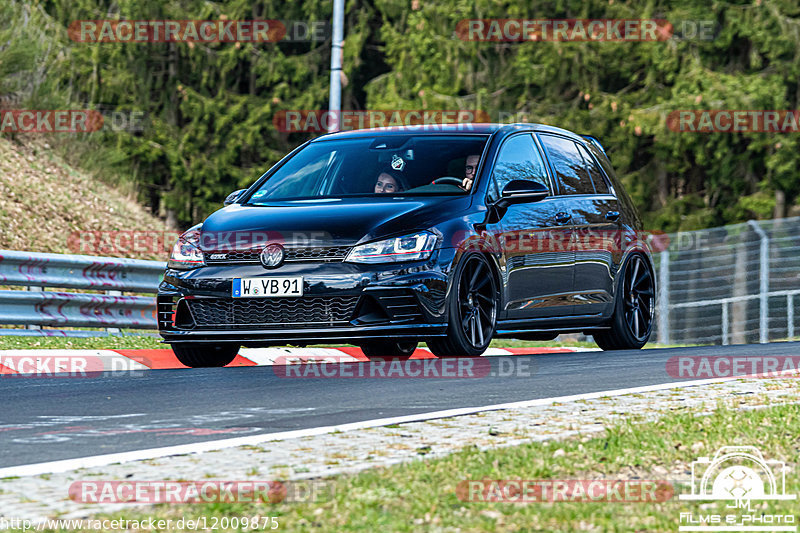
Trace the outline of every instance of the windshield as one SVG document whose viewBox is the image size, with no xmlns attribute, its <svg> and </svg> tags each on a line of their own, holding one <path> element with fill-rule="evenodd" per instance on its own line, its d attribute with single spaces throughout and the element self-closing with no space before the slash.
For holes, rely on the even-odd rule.
<svg viewBox="0 0 800 533">
<path fill-rule="evenodd" d="M 385 135 L 362 138 L 321 141 L 311 143 L 285 163 L 254 192 L 247 203 L 256 205 L 278 200 L 334 198 L 388 194 L 395 195 L 421 195 L 436 194 L 451 195 L 466 194 L 472 186 L 477 165 L 488 136 L 470 135 Z"/>
</svg>

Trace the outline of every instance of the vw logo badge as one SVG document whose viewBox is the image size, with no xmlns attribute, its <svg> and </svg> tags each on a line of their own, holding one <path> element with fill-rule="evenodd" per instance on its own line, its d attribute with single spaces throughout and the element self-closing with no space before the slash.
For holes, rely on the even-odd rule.
<svg viewBox="0 0 800 533">
<path fill-rule="evenodd" d="M 284 259 L 284 248 L 278 244 L 270 244 L 263 249 L 260 255 L 260 261 L 265 268 L 275 268 L 281 265 Z"/>
</svg>

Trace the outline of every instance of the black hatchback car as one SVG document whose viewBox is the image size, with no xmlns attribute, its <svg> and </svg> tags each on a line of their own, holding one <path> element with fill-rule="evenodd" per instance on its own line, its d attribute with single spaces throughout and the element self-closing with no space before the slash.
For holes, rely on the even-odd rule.
<svg viewBox="0 0 800 533">
<path fill-rule="evenodd" d="M 539 124 L 485 125 L 474 124 L 361 130 L 322 136 L 299 146 L 248 188 L 229 195 L 226 206 L 183 234 L 173 249 L 157 299 L 159 330 L 181 362 L 189 366 L 222 366 L 232 361 L 240 346 L 301 345 L 324 343 L 355 343 L 369 356 L 408 356 L 422 340 L 438 357 L 483 354 L 493 337 L 548 340 L 564 332 L 590 333 L 602 349 L 641 348 L 648 340 L 654 319 L 655 281 L 650 253 L 634 206 L 619 182 L 601 145 L 594 138 Z"/>
</svg>

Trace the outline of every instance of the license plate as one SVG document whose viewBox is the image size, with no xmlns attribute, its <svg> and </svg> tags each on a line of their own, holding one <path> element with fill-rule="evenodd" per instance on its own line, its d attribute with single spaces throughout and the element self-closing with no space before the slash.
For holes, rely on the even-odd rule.
<svg viewBox="0 0 800 533">
<path fill-rule="evenodd" d="M 234 278 L 232 288 L 232 297 L 236 298 L 247 297 L 294 297 L 303 295 L 303 277 L 262 277 L 260 278 Z"/>
</svg>

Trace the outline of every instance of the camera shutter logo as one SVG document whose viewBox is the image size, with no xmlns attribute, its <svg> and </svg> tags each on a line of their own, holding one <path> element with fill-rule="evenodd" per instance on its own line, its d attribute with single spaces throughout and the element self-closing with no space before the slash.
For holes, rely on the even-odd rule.
<svg viewBox="0 0 800 533">
<path fill-rule="evenodd" d="M 260 261 L 265 268 L 276 268 L 282 264 L 284 260 L 284 248 L 278 244 L 270 244 L 263 249 L 260 255 Z"/>
<path fill-rule="evenodd" d="M 692 463 L 691 494 L 681 494 L 678 499 L 700 501 L 725 500 L 735 502 L 734 508 L 750 512 L 750 502 L 762 500 L 796 500 L 796 494 L 786 494 L 785 485 L 785 462 L 765 459 L 759 449 L 753 446 L 722 446 L 712 458 L 702 456 Z M 768 525 L 752 526 L 733 521 L 724 523 L 725 528 L 721 529 L 710 524 L 680 526 L 679 531 L 796 531 L 796 526 L 783 524 L 772 526 Z M 723 525 L 723 517 L 716 520 L 719 527 Z"/>
</svg>

